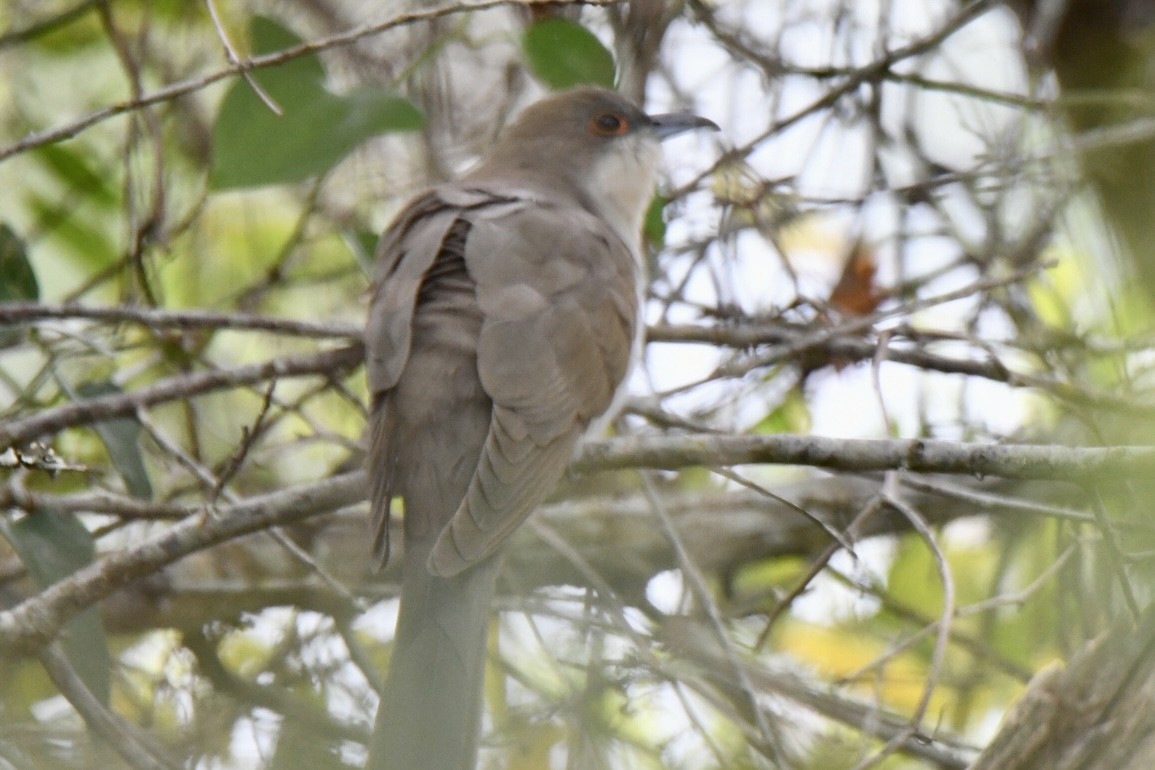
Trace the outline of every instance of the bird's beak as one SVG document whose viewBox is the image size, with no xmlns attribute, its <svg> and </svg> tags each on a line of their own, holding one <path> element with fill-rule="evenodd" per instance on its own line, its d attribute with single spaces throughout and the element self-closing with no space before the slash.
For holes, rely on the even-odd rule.
<svg viewBox="0 0 1155 770">
<path fill-rule="evenodd" d="M 662 140 L 690 130 L 703 129 L 720 130 L 719 126 L 709 119 L 688 113 L 668 113 L 648 116 L 657 136 Z"/>
</svg>

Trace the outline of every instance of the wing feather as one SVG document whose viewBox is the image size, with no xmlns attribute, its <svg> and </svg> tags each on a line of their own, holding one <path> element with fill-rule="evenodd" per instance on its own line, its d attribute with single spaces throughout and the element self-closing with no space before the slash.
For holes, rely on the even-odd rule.
<svg viewBox="0 0 1155 770">
<path fill-rule="evenodd" d="M 502 417 L 500 410 L 495 410 L 494 423 L 468 495 L 446 529 L 438 539 L 430 555 L 429 568 L 435 574 L 447 577 L 458 573 L 495 552 L 552 490 L 571 455 L 581 431 L 576 428 L 559 436 L 544 446 L 536 446 L 519 462 L 508 462 L 497 445 Z"/>
<path fill-rule="evenodd" d="M 414 319 L 418 305 L 425 300 L 423 290 L 444 280 L 455 280 L 469 223 L 461 221 L 463 212 L 488 206 L 507 206 L 508 200 L 482 190 L 447 186 L 427 192 L 410 202 L 381 237 L 375 257 L 376 272 L 365 333 L 366 367 L 371 400 L 369 426 L 370 458 L 381 467 L 370 468 L 371 535 L 374 568 L 381 569 L 390 556 L 389 525 L 392 498 L 398 487 L 398 448 L 392 442 L 397 429 L 397 416 L 389 401 L 389 395 L 400 379 L 410 358 Z"/>
<path fill-rule="evenodd" d="M 465 498 L 428 558 L 430 570 L 439 575 L 450 577 L 495 552 L 515 528 L 549 495 L 564 471 L 578 441 L 591 421 L 607 410 L 628 366 L 636 321 L 638 269 L 632 252 L 597 219 L 571 207 L 558 208 L 538 200 L 533 205 L 483 209 L 473 213 L 464 255 L 484 317 L 478 344 L 478 370 L 482 385 L 494 404 L 490 430 Z"/>
</svg>

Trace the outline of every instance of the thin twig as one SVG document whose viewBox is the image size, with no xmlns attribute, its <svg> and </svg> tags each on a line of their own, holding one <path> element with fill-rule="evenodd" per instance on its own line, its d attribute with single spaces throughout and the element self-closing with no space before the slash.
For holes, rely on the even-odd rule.
<svg viewBox="0 0 1155 770">
<path fill-rule="evenodd" d="M 299 337 L 360 341 L 363 325 L 334 322 L 306 321 L 255 314 L 198 310 L 166 310 L 154 308 L 124 306 L 96 307 L 68 304 L 55 306 L 29 302 L 0 303 L 0 326 L 19 324 L 48 319 L 87 319 L 109 323 L 137 323 L 152 329 L 224 329 L 244 331 L 263 331 Z"/>
<path fill-rule="evenodd" d="M 352 346 L 306 355 L 286 357 L 234 368 L 194 373 L 167 378 L 134 391 L 87 399 L 40 411 L 34 414 L 0 423 L 0 447 L 17 444 L 70 427 L 106 419 L 134 414 L 138 409 L 167 401 L 182 400 L 213 391 L 245 386 L 275 378 L 288 378 L 304 376 L 332 376 L 336 373 L 356 366 L 362 359 L 361 346 Z"/>
<path fill-rule="evenodd" d="M 275 378 L 269 381 L 266 387 L 259 410 L 251 425 L 242 425 L 242 434 L 239 446 L 233 451 L 224 468 L 218 475 L 206 500 L 206 505 L 210 507 L 214 505 L 232 479 L 244 464 L 245 460 L 253 446 L 263 431 L 265 420 L 268 416 L 277 382 Z"/>
<path fill-rule="evenodd" d="M 847 73 L 844 80 L 807 105 L 775 122 L 743 145 L 721 155 L 715 163 L 669 194 L 670 198 L 676 199 L 697 188 L 721 169 L 749 156 L 769 138 L 804 120 L 815 113 L 832 108 L 843 97 L 854 92 L 866 83 L 885 79 L 894 65 L 936 49 L 948 38 L 995 5 L 995 0 L 971 0 L 937 30 L 904 46 L 899 47 Z"/>
<path fill-rule="evenodd" d="M 837 541 L 829 544 L 812 560 L 807 570 L 777 603 L 768 615 L 763 628 L 754 644 L 754 650 L 762 650 L 769 638 L 770 634 L 777 622 L 803 593 L 818 574 L 824 570 L 831 559 L 841 546 L 840 542 L 856 539 L 859 531 L 866 523 L 881 507 L 881 499 L 876 497 L 866 503 L 847 526 L 845 535 Z"/>
<path fill-rule="evenodd" d="M 580 472 L 640 467 L 670 469 L 689 467 L 769 463 L 818 467 L 855 472 L 898 470 L 1018 479 L 1044 479 L 1074 482 L 1111 478 L 1151 476 L 1155 469 L 1155 448 L 1143 446 L 1069 447 L 1046 445 L 985 444 L 929 439 L 849 439 L 785 434 L 747 435 L 688 434 L 684 435 L 621 437 L 584 445 L 572 468 Z"/>
<path fill-rule="evenodd" d="M 531 519 L 529 523 L 538 537 L 577 569 L 598 594 L 608 610 L 615 624 L 612 630 L 629 638 L 638 652 L 644 657 L 648 665 L 655 671 L 663 671 L 663 667 L 653 652 L 652 638 L 643 638 L 626 615 L 626 608 L 612 587 L 584 557 L 539 516 Z M 676 678 L 669 675 L 669 680 L 674 687 L 675 695 L 690 720 L 696 723 L 692 707 Z M 700 730 L 701 736 L 718 760 L 722 762 L 722 753 L 711 736 L 704 730 Z"/>
<path fill-rule="evenodd" d="M 955 588 L 950 566 L 927 523 L 918 511 L 901 499 L 897 490 L 897 475 L 890 474 L 885 485 L 888 489 L 884 493 L 885 503 L 897 510 L 910 522 L 914 530 L 922 539 L 933 556 L 941 583 L 943 606 L 938 623 L 935 643 L 922 692 L 905 729 L 895 735 L 880 749 L 856 764 L 853 770 L 868 770 L 905 745 L 908 740 L 924 734 L 921 725 L 944 664 L 946 652 L 950 641 L 950 626 L 955 614 Z"/>
<path fill-rule="evenodd" d="M 225 51 L 226 59 L 231 66 L 237 66 L 241 68 L 240 73 L 242 77 L 268 109 L 278 116 L 283 116 L 283 109 L 255 78 L 250 70 L 244 66 L 244 61 L 240 56 L 233 45 L 220 19 L 215 6 L 214 0 L 205 0 L 206 5 L 216 33 Z"/>
<path fill-rule="evenodd" d="M 178 770 L 180 764 L 165 756 L 160 747 L 151 745 L 150 739 L 133 725 L 111 711 L 93 695 L 61 650 L 58 642 L 46 646 L 39 651 L 39 659 L 55 685 L 94 732 L 136 770 Z"/>
<path fill-rule="evenodd" d="M 1119 582 L 1121 592 L 1133 620 L 1138 621 L 1141 614 L 1141 610 L 1129 577 L 1127 573 L 1127 560 L 1119 543 L 1106 511 L 1098 485 L 1091 488 L 1091 508 L 1100 532 L 1106 545 L 1111 568 Z"/>
<path fill-rule="evenodd" d="M 450 15 L 507 6 L 578 5 L 604 6 L 616 4 L 622 0 L 482 0 L 474 3 L 460 3 L 426 10 L 400 14 L 384 21 L 360 26 L 318 40 L 310 41 L 279 51 L 249 58 L 216 71 L 173 83 L 137 98 L 110 105 L 71 122 L 49 129 L 32 133 L 0 150 L 0 161 L 35 148 L 74 137 L 92 126 L 114 117 L 199 91 L 215 83 L 243 72 L 274 66 L 298 57 L 338 47 L 350 45 L 362 39 L 396 28 L 434 20 Z"/>
<path fill-rule="evenodd" d="M 835 543 L 853 556 L 853 545 L 836 529 L 827 522 L 804 508 L 777 494 L 765 487 L 729 469 L 715 466 L 711 468 L 711 472 L 767 497 L 776 500 L 790 510 L 794 511 L 813 523 L 827 533 Z"/>
<path fill-rule="evenodd" d="M 704 611 L 728 664 L 748 702 L 762 743 L 777 764 L 784 765 L 779 753 L 780 740 L 767 720 L 763 708 L 759 705 L 756 692 L 723 621 L 721 613 L 706 584 L 705 577 L 691 556 L 658 494 L 650 475 L 642 471 L 640 476 L 644 493 L 667 538 L 673 547 L 682 573 L 700 607 Z"/>
</svg>

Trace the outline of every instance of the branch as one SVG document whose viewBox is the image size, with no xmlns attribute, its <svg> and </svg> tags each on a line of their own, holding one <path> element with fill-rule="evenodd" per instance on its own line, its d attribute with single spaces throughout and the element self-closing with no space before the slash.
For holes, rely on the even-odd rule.
<svg viewBox="0 0 1155 770">
<path fill-rule="evenodd" d="M 1012 479 L 1040 479 L 1078 481 L 1125 477 L 1150 477 L 1155 471 L 1155 448 L 1136 446 L 1096 447 L 1066 447 L 1042 445 L 996 445 L 925 439 L 844 439 L 784 434 L 747 436 L 731 436 L 712 434 L 690 434 L 684 435 L 617 438 L 586 445 L 572 467 L 579 472 L 586 472 L 639 467 L 673 469 L 691 466 L 762 464 L 804 465 L 856 472 L 892 470 L 998 477 Z"/>
<path fill-rule="evenodd" d="M 1090 477 L 1150 474 L 1155 460 L 1155 449 L 1142 447 L 1082 448 L 983 445 L 923 440 L 856 440 L 793 436 L 737 436 L 693 435 L 666 437 L 622 438 L 586 445 L 572 467 L 578 473 L 634 467 L 675 468 L 688 466 L 763 463 L 811 465 L 852 471 L 903 470 L 995 476 L 1022 479 L 1078 480 Z M 140 546 L 111 554 L 0 615 L 0 648 L 37 646 L 52 638 L 69 617 L 128 583 L 153 572 L 186 555 L 236 537 L 270 527 L 287 524 L 364 500 L 365 474 L 358 472 L 221 507 L 213 515 L 192 517 Z M 706 568 L 715 561 L 706 554 L 694 556 Z M 765 529 L 766 520 L 758 516 L 756 530 Z M 644 569 L 644 559 L 633 566 Z"/>
<path fill-rule="evenodd" d="M 401 14 L 385 21 L 356 27 L 340 33 L 271 53 L 242 60 L 216 71 L 174 83 L 137 98 L 114 104 L 93 112 L 70 123 L 27 135 L 22 139 L 6 147 L 0 148 L 0 162 L 19 153 L 74 137 L 94 125 L 116 116 L 199 91 L 214 83 L 245 72 L 274 66 L 295 58 L 333 48 L 350 45 L 362 39 L 391 29 L 434 20 L 450 15 L 504 6 L 577 5 L 603 6 L 616 4 L 622 0 L 484 0 L 474 3 L 460 3 L 416 12 Z"/>
<path fill-rule="evenodd" d="M 1012 370 L 997 359 L 981 360 L 944 356 L 918 348 L 894 347 L 895 338 L 885 344 L 853 334 L 829 335 L 821 330 L 782 323 L 760 323 L 734 326 L 694 324 L 653 326 L 647 329 L 647 342 L 682 343 L 698 343 L 742 349 L 765 345 L 779 346 L 772 356 L 758 356 L 757 365 L 763 366 L 792 357 L 801 358 L 818 350 L 832 358 L 900 363 L 921 369 L 982 378 L 1018 387 L 1034 388 L 1065 400 L 1090 406 L 1117 410 L 1155 412 L 1155 404 L 1138 402 L 1121 394 Z"/>
<path fill-rule="evenodd" d="M 17 445 L 72 426 L 133 414 L 141 408 L 165 401 L 186 399 L 207 392 L 252 384 L 270 379 L 322 374 L 327 376 L 360 364 L 363 354 L 361 346 L 355 345 L 314 354 L 287 357 L 230 369 L 209 371 L 171 377 L 134 391 L 87 399 L 40 411 L 32 415 L 0 423 L 0 447 Z"/>
<path fill-rule="evenodd" d="M 121 306 L 109 307 L 89 307 L 71 304 L 54 306 L 28 302 L 0 303 L 0 326 L 20 324 L 38 320 L 80 318 L 112 323 L 132 322 L 154 329 L 176 328 L 184 330 L 200 328 L 265 331 L 286 335 L 314 338 L 361 340 L 363 324 L 304 321 L 253 314 L 190 310 L 171 311 L 153 308 Z"/>
<path fill-rule="evenodd" d="M 1136 625 L 1129 616 L 1121 619 L 1108 631 L 1087 645 L 1064 666 L 1055 663 L 1041 670 L 1005 718 L 1000 731 L 972 766 L 972 770 L 1030 770 L 1043 767 L 1100 768 L 1115 770 L 1147 770 L 1155 753 L 1155 711 L 1151 707 L 1155 683 L 1155 605 L 1151 605 Z"/>
<path fill-rule="evenodd" d="M 93 695 L 56 644 L 51 644 L 40 651 L 40 659 L 51 680 L 84 720 L 86 724 L 125 760 L 134 770 L 175 770 L 179 765 L 164 754 L 160 747 L 153 745 L 151 738 L 110 710 Z"/>
<path fill-rule="evenodd" d="M 148 575 L 189 554 L 242 535 L 293 522 L 359 502 L 365 498 L 365 475 L 357 471 L 313 484 L 254 497 L 232 506 L 222 506 L 182 521 L 163 533 L 135 547 L 114 552 L 49 587 L 39 594 L 0 614 L 0 648 L 37 649 L 58 633 L 62 625 L 74 614 L 134 580 Z"/>
<path fill-rule="evenodd" d="M 678 566 L 671 542 L 655 524 L 651 506 L 639 495 L 564 500 L 546 505 L 511 540 L 502 590 L 515 593 L 518 607 L 533 589 L 560 585 L 589 586 L 608 596 L 618 596 L 628 603 L 642 596 L 653 575 Z M 715 575 L 784 555 L 811 557 L 826 545 L 839 546 L 812 518 L 840 532 L 879 491 L 878 479 L 837 476 L 819 477 L 775 487 L 775 498 L 751 491 L 662 491 L 662 502 L 680 532 L 692 559 L 708 574 Z M 343 618 L 349 603 L 320 578 L 301 569 L 299 563 L 271 556 L 272 541 L 250 537 L 214 547 L 165 568 L 162 579 L 139 581 L 111 595 L 101 605 L 107 627 L 115 633 L 139 632 L 158 627 L 195 630 L 205 623 L 288 604 Z M 373 599 L 396 595 L 400 583 L 399 557 L 380 575 L 369 578 L 365 542 L 365 511 L 350 507 L 340 514 L 321 516 L 299 523 L 290 531 L 329 575 Z M 908 476 L 903 483 L 904 497 L 924 511 L 935 526 L 972 516 L 1001 517 L 1009 523 L 1038 515 L 1094 524 L 1091 514 L 994 494 L 992 482 L 968 482 L 986 491 L 976 492 L 932 478 Z M 883 505 L 856 533 L 856 540 L 905 532 L 911 525 L 901 514 Z M 1071 487 L 1047 482 L 1015 482 L 1013 494 L 1030 499 L 1052 497 L 1072 501 Z M 54 496 L 43 505 L 54 510 L 73 496 Z M 1140 531 L 1116 521 L 1120 533 L 1136 534 Z M 399 521 L 395 542 L 401 543 Z"/>
</svg>

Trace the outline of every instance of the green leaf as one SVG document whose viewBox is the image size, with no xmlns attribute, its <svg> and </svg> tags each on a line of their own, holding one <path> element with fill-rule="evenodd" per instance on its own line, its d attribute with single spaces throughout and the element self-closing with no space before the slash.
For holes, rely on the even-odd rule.
<svg viewBox="0 0 1155 770">
<path fill-rule="evenodd" d="M 78 216 L 75 207 L 71 208 L 62 204 L 58 196 L 49 197 L 35 192 L 29 192 L 25 197 L 25 203 L 36 216 L 38 227 L 45 235 L 58 240 L 84 269 L 96 271 L 112 265 L 117 259 L 117 248 L 106 232 L 95 224 L 87 217 Z"/>
<path fill-rule="evenodd" d="M 0 302 L 27 301 L 35 301 L 39 299 L 39 286 L 30 262 L 23 242 L 7 224 L 0 224 Z"/>
<path fill-rule="evenodd" d="M 85 155 L 59 143 L 38 148 L 34 156 L 54 175 L 70 188 L 84 193 L 86 202 L 100 204 L 102 208 L 108 208 L 119 204 L 119 194 L 109 181 L 110 175 L 93 168 Z"/>
<path fill-rule="evenodd" d="M 752 428 L 752 433 L 763 434 L 805 433 L 810 430 L 811 420 L 809 409 L 805 396 L 800 388 L 796 387 L 789 391 L 779 404 Z"/>
<path fill-rule="evenodd" d="M 664 209 L 670 200 L 659 194 L 655 194 L 650 203 L 643 221 L 643 235 L 647 243 L 657 249 L 661 249 L 664 245 L 666 230 L 666 225 L 664 217 Z"/>
<path fill-rule="evenodd" d="M 613 87 L 615 79 L 615 67 L 612 55 L 592 33 L 577 23 L 562 19 L 545 19 L 532 25 L 523 35 L 522 44 L 530 70 L 541 80 L 553 89 L 563 89 L 585 84 Z"/>
<path fill-rule="evenodd" d="M 420 111 L 409 101 L 366 85 L 341 97 L 325 89 L 323 67 L 315 55 L 297 57 L 274 67 L 252 72 L 255 79 L 283 113 L 277 116 L 246 81 L 238 79 L 224 96 L 213 130 L 214 159 L 209 181 L 213 188 L 220 190 L 300 181 L 331 169 L 361 142 L 376 134 L 420 129 L 424 120 Z M 288 30 L 263 17 L 255 17 L 250 28 L 255 53 L 269 53 L 299 45 L 302 41 Z"/>
<path fill-rule="evenodd" d="M 39 286 L 26 252 L 25 245 L 12 229 L 6 225 L 0 224 L 0 302 L 35 301 L 39 299 Z M 26 331 L 22 326 L 0 328 L 0 348 L 10 347 L 21 342 Z"/>
<path fill-rule="evenodd" d="M 374 260 L 377 243 L 380 237 L 379 233 L 358 229 L 347 229 L 342 232 L 342 237 L 347 246 L 354 256 L 358 264 L 367 276 L 372 276 L 374 271 Z"/>
<path fill-rule="evenodd" d="M 93 538 L 86 528 L 74 517 L 46 509 L 42 509 L 5 528 L 5 532 L 35 584 L 42 590 L 92 563 L 95 550 Z M 109 699 L 111 658 L 101 617 L 95 607 L 89 607 L 79 613 L 65 624 L 60 638 L 65 655 L 93 695 L 107 706 Z"/>
<path fill-rule="evenodd" d="M 93 425 L 105 446 L 114 465 L 124 481 L 127 489 L 132 496 L 142 499 L 152 499 L 152 489 L 138 441 L 141 427 L 136 418 L 120 417 L 97 421 Z M 108 381 L 83 383 L 77 390 L 79 395 L 86 399 L 123 392 L 117 387 Z"/>
</svg>

